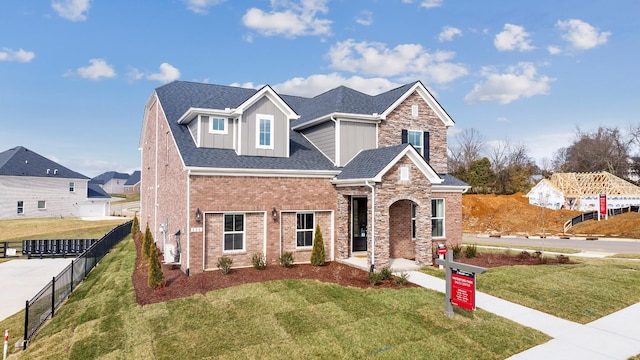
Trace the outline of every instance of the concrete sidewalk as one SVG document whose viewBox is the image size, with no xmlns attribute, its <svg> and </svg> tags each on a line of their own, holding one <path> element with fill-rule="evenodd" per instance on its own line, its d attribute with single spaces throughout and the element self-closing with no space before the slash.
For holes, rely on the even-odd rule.
<svg viewBox="0 0 640 360">
<path fill-rule="evenodd" d="M 67 258 L 65 259 L 57 258 L 55 259 L 17 259 L 0 263 L 0 277 L 3 289 L 0 293 L 0 321 L 5 319 L 24 309 L 26 301 L 31 299 L 46 285 L 66 267 L 70 264 L 73 258 Z"/>
<path fill-rule="evenodd" d="M 518 360 L 541 359 L 549 360 L 560 359 L 626 359 L 640 353 L 640 303 L 633 305 L 607 316 L 585 325 L 580 324 L 566 320 L 501 299 L 481 292 L 476 292 L 476 305 L 480 308 L 523 325 L 540 331 L 554 338 L 548 342 L 515 355 L 510 358 Z M 409 281 L 426 288 L 441 292 L 445 292 L 445 281 L 441 279 L 416 271 L 409 271 Z"/>
</svg>

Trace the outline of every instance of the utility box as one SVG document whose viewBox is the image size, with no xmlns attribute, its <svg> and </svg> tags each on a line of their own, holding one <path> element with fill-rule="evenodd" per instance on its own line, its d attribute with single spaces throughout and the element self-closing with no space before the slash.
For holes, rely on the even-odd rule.
<svg viewBox="0 0 640 360">
<path fill-rule="evenodd" d="M 175 245 L 171 244 L 167 244 L 165 245 L 164 254 L 164 262 L 167 264 L 173 263 L 175 262 L 175 258 L 176 252 Z"/>
</svg>

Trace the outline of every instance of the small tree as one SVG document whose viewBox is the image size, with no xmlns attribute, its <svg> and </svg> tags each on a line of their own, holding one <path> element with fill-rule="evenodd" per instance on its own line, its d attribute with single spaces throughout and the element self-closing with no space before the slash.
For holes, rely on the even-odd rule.
<svg viewBox="0 0 640 360">
<path fill-rule="evenodd" d="M 137 212 L 136 212 L 132 221 L 131 230 L 131 234 L 133 235 L 137 234 L 140 230 L 140 225 L 139 220 L 137 217 Z"/>
<path fill-rule="evenodd" d="M 310 261 L 313 266 L 321 266 L 325 264 L 325 252 L 322 234 L 319 225 L 317 224 L 315 229 L 315 233 Z"/>
<path fill-rule="evenodd" d="M 151 233 L 148 223 L 147 223 L 145 232 L 142 244 L 142 253 L 144 258 L 147 259 L 150 257 L 150 244 L 154 243 L 152 234 Z"/>
<path fill-rule="evenodd" d="M 157 252 L 153 251 L 150 255 L 150 259 L 148 267 L 148 286 L 153 289 L 164 286 L 165 280 L 160 263 Z"/>
</svg>

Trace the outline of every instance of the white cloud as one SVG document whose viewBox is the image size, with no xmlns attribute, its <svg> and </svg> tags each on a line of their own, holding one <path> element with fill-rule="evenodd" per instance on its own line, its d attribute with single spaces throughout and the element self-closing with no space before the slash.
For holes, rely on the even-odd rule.
<svg viewBox="0 0 640 360">
<path fill-rule="evenodd" d="M 555 79 L 545 76 L 538 75 L 535 67 L 532 63 L 526 62 L 522 62 L 515 66 L 509 67 L 505 73 L 500 73 L 491 68 L 483 68 L 482 74 L 486 79 L 483 83 L 475 84 L 474 88 L 470 93 L 465 96 L 465 101 L 469 103 L 494 101 L 504 105 L 521 98 L 526 98 L 538 95 L 548 94 L 550 89 L 550 85 Z"/>
<path fill-rule="evenodd" d="M 373 13 L 369 11 L 365 10 L 363 10 L 358 17 L 356 17 L 355 21 L 359 24 L 365 26 L 369 26 L 373 24 Z"/>
<path fill-rule="evenodd" d="M 499 122 L 509 122 L 508 118 L 504 117 L 498 117 L 497 120 Z"/>
<path fill-rule="evenodd" d="M 265 36 L 271 36 L 280 35 L 292 38 L 297 36 L 314 35 L 330 35 L 331 20 L 318 18 L 317 14 L 321 13 L 323 14 L 328 12 L 328 8 L 326 4 L 328 0 L 301 0 L 299 3 L 288 0 L 271 0 L 272 11 L 266 12 L 257 8 L 252 8 L 247 11 L 242 19 L 243 24 L 249 28 L 257 31 Z M 280 9 L 283 11 L 276 11 Z"/>
<path fill-rule="evenodd" d="M 144 79 L 144 73 L 139 70 L 136 68 L 131 68 L 131 69 L 127 74 L 127 78 L 132 81 L 134 81 L 141 80 L 143 77 Z"/>
<path fill-rule="evenodd" d="M 547 52 L 548 50 L 549 54 L 554 55 L 560 54 L 562 51 L 560 47 L 559 46 L 551 45 L 547 47 Z"/>
<path fill-rule="evenodd" d="M 447 83 L 465 75 L 469 72 L 464 66 L 451 62 L 455 56 L 455 52 L 445 51 L 437 51 L 431 54 L 419 44 L 404 44 L 398 45 L 394 48 L 387 48 L 385 44 L 374 42 L 355 42 L 352 38 L 332 45 L 328 56 L 331 62 L 330 66 L 334 69 L 363 74 L 367 76 L 378 77 L 396 77 L 400 80 L 412 81 L 418 79 L 422 79 L 429 83 Z"/>
<path fill-rule="evenodd" d="M 195 13 L 202 14 L 206 14 L 208 8 L 220 4 L 226 0 L 184 0 L 187 5 L 187 8 L 191 11 Z"/>
<path fill-rule="evenodd" d="M 441 32 L 438 37 L 438 40 L 441 42 L 448 41 L 452 41 L 455 36 L 462 36 L 462 32 L 460 29 L 450 26 L 445 26 Z"/>
<path fill-rule="evenodd" d="M 52 8 L 57 12 L 59 16 L 72 21 L 82 21 L 86 20 L 88 11 L 90 7 L 91 0 L 53 0 L 51 4 Z"/>
<path fill-rule="evenodd" d="M 558 21 L 556 27 L 565 32 L 562 36 L 562 38 L 571 44 L 574 49 L 583 50 L 587 50 L 606 43 L 612 32 L 600 32 L 599 29 L 581 20 L 575 19 L 571 19 L 564 21 Z"/>
<path fill-rule="evenodd" d="M 86 67 L 81 67 L 76 70 L 75 74 L 79 75 L 80 77 L 92 80 L 98 80 L 102 78 L 112 78 L 116 76 L 116 73 L 112 66 L 108 64 L 104 59 L 89 59 L 90 65 Z"/>
<path fill-rule="evenodd" d="M 444 0 L 426 0 L 421 2 L 420 6 L 429 9 L 434 8 L 442 6 L 442 1 Z"/>
<path fill-rule="evenodd" d="M 512 51 L 516 50 L 521 51 L 527 51 L 532 50 L 536 47 L 531 46 L 530 34 L 525 31 L 524 27 L 512 24 L 505 24 L 503 31 L 495 36 L 494 43 L 495 47 L 500 51 Z"/>
<path fill-rule="evenodd" d="M 291 79 L 283 83 L 272 86 L 278 92 L 284 94 L 311 97 L 315 96 L 334 88 L 343 85 L 370 95 L 376 95 L 402 85 L 383 78 L 365 78 L 358 76 L 354 76 L 346 78 L 337 73 L 312 75 L 306 78 L 299 77 Z"/>
<path fill-rule="evenodd" d="M 35 53 L 28 51 L 22 49 L 14 50 L 7 48 L 3 48 L 0 52 L 0 61 L 10 61 L 25 62 L 29 62 L 35 58 Z"/>
<path fill-rule="evenodd" d="M 146 79 L 158 81 L 162 83 L 167 83 L 178 79 L 181 75 L 179 70 L 175 67 L 168 63 L 163 63 L 159 66 L 160 72 L 148 75 Z"/>
</svg>

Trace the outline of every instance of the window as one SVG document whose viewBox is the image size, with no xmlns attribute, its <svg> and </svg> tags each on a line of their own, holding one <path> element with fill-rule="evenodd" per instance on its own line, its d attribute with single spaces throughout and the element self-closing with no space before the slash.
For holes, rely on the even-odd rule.
<svg viewBox="0 0 640 360">
<path fill-rule="evenodd" d="M 244 214 L 224 214 L 224 244 L 223 251 L 233 251 L 244 250 Z"/>
<path fill-rule="evenodd" d="M 211 119 L 210 117 L 209 128 L 209 132 L 212 133 L 223 134 L 227 134 L 226 123 L 226 119 L 222 118 L 212 117 Z"/>
<path fill-rule="evenodd" d="M 23 201 L 17 201 L 17 214 L 23 214 L 24 212 Z"/>
<path fill-rule="evenodd" d="M 257 115 L 257 148 L 273 149 L 273 115 Z"/>
<path fill-rule="evenodd" d="M 314 213 L 303 213 L 301 214 L 297 214 L 297 228 L 296 232 L 297 240 L 297 247 L 306 247 L 313 246 L 314 218 Z"/>
<path fill-rule="evenodd" d="M 408 142 L 413 145 L 416 150 L 417 150 L 419 154 L 423 155 L 423 132 L 421 131 L 415 131 L 409 130 L 408 133 Z"/>
<path fill-rule="evenodd" d="M 37 208 L 40 209 L 46 209 L 46 201 L 43 200 L 39 200 L 37 203 Z"/>
<path fill-rule="evenodd" d="M 445 212 L 444 199 L 432 199 L 431 204 L 432 202 L 432 237 L 436 238 L 439 237 L 444 237 L 445 235 L 444 220 L 445 222 Z"/>
<path fill-rule="evenodd" d="M 69 182 L 69 192 L 75 192 L 75 186 L 74 182 Z"/>
<path fill-rule="evenodd" d="M 411 223 L 412 239 L 415 239 L 416 237 L 416 205 L 417 204 L 413 203 L 411 205 Z"/>
</svg>

